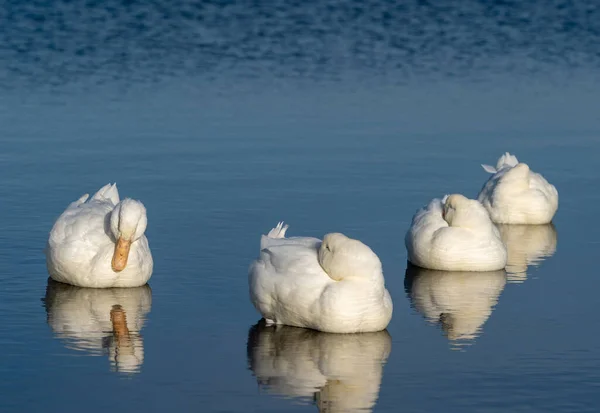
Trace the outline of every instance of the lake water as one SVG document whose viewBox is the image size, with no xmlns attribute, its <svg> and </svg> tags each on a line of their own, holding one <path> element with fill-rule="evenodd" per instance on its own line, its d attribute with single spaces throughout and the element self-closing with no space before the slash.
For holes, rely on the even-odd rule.
<svg viewBox="0 0 600 413">
<path fill-rule="evenodd" d="M 600 131 L 600 9 L 594 2 L 462 2 L 459 8 L 414 2 L 286 1 L 241 3 L 218 1 L 176 6 L 169 2 L 7 1 L 0 11 L 0 332 L 0 412 L 190 411 L 208 412 L 373 410 L 380 412 L 596 412 L 600 404 L 600 324 L 598 320 L 598 230 Z M 288 234 L 318 236 L 334 230 L 362 240 L 381 257 L 395 315 L 386 332 L 355 336 L 337 336 L 290 328 L 265 328 L 248 298 L 247 269 L 259 251 L 259 238 L 281 219 L 290 224 Z M 456 191 L 475 198 L 487 177 L 480 164 L 493 164 L 503 151 L 511 151 L 557 186 L 561 202 L 552 226 L 502 228 L 510 253 L 507 273 L 449 274 L 438 283 L 439 274 L 407 266 L 403 237 L 414 212 L 432 198 Z M 122 195 L 142 200 L 149 211 L 148 236 L 156 267 L 148 286 L 132 290 L 85 290 L 48 282 L 43 250 L 53 222 L 71 201 L 116 180 Z M 110 329 L 109 312 L 117 304 L 136 326 L 127 341 L 119 340 Z"/>
</svg>

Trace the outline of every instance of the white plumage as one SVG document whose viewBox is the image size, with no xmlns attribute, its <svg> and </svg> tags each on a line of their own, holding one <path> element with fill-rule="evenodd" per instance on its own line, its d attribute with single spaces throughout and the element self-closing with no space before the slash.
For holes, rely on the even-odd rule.
<svg viewBox="0 0 600 413">
<path fill-rule="evenodd" d="M 282 324 L 336 333 L 371 332 L 385 329 L 392 317 L 392 300 L 384 284 L 381 262 L 375 253 L 367 246 L 359 241 L 351 239 L 339 233 L 327 234 L 322 240 L 306 237 L 284 238 L 287 227 L 281 223 L 266 236 L 262 236 L 260 256 L 250 267 L 249 276 L 250 298 L 255 307 L 269 323 Z"/>
<path fill-rule="evenodd" d="M 120 201 L 116 184 L 102 187 L 89 201 L 87 194 L 69 205 L 56 222 L 51 230 L 46 250 L 47 266 L 51 277 L 57 281 L 83 287 L 101 288 L 120 287 L 137 287 L 145 284 L 151 276 L 153 268 L 153 262 L 147 239 L 144 234 L 147 224 L 146 210 L 141 202 L 130 199 Z"/>
<path fill-rule="evenodd" d="M 499 158 L 496 168 L 488 165 L 482 165 L 485 171 L 493 174 L 484 185 L 479 194 L 478 199 L 488 211 L 493 222 L 508 224 L 545 224 L 550 223 L 558 208 L 558 193 L 555 187 L 549 183 L 543 176 L 530 170 L 527 164 L 518 162 L 516 157 L 507 152 Z"/>
<path fill-rule="evenodd" d="M 314 399 L 320 412 L 358 412 L 370 411 L 377 401 L 384 365 L 391 351 L 392 341 L 387 331 L 355 334 L 333 334 L 286 326 L 265 326 L 262 322 L 250 329 L 247 350 L 250 366 L 259 383 L 272 393 L 283 396 Z"/>
<path fill-rule="evenodd" d="M 426 206 L 418 211 L 413 218 L 411 225 L 405 237 L 405 242 L 408 253 L 408 260 L 415 265 L 425 268 L 449 271 L 492 271 L 502 269 L 506 265 L 507 255 L 506 249 L 501 240 L 498 230 L 491 221 L 487 212 L 480 203 L 458 194 L 453 194 L 442 199 L 434 199 Z"/>
</svg>

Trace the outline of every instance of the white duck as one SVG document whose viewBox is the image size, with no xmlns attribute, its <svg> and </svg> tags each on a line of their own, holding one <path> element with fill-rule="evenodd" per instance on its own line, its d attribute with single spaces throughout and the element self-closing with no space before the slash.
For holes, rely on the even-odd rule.
<svg viewBox="0 0 600 413">
<path fill-rule="evenodd" d="M 527 278 L 527 272 L 528 266 L 537 266 L 546 258 L 551 256 L 555 253 L 557 244 L 557 232 L 552 224 L 540 225 L 511 225 L 503 224 L 498 226 L 503 241 L 507 247 L 508 255 L 506 270 L 508 273 L 508 281 L 518 283 L 524 282 Z"/>
<path fill-rule="evenodd" d="M 137 287 L 145 284 L 151 276 L 153 268 L 153 262 L 147 239 L 144 234 L 147 224 L 146 210 L 141 202 L 130 199 L 120 201 L 116 184 L 108 184 L 102 188 L 88 201 L 88 193 L 69 205 L 62 215 L 58 218 L 51 231 L 46 250 L 47 266 L 51 277 L 57 281 L 83 287 L 101 288 L 120 287 Z"/>
<path fill-rule="evenodd" d="M 491 314 L 506 283 L 506 274 L 503 270 L 499 271 L 479 272 L 449 272 L 424 269 L 409 264 L 406 273 L 405 286 L 413 307 L 430 322 L 434 324 L 440 323 L 450 341 L 472 340 L 481 334 L 481 328 Z"/>
<path fill-rule="evenodd" d="M 489 165 L 482 165 L 485 171 L 493 174 L 485 184 L 478 195 L 478 199 L 490 213 L 491 218 L 495 223 L 514 224 L 545 224 L 550 223 L 558 208 L 558 193 L 555 187 L 549 183 L 543 176 L 530 170 L 527 164 L 519 162 L 515 156 L 507 152 L 499 158 L 496 168 Z"/>
<path fill-rule="evenodd" d="M 355 334 L 333 334 L 286 326 L 266 326 L 263 321 L 249 330 L 247 350 L 249 364 L 260 385 L 273 394 L 290 397 L 303 398 L 313 398 L 320 412 L 333 412 L 370 411 L 377 401 L 382 378 L 383 368 L 391 351 L 392 341 L 387 331 Z"/>
<path fill-rule="evenodd" d="M 498 230 L 491 221 L 488 213 L 479 202 L 467 198 L 459 194 L 452 194 L 441 199 L 434 199 L 425 207 L 416 212 L 405 238 L 405 243 L 408 253 L 408 260 L 415 265 L 425 268 L 449 271 L 492 271 L 502 269 L 506 265 L 507 255 L 506 249 L 501 240 Z"/>
<path fill-rule="evenodd" d="M 150 311 L 152 299 L 151 290 L 148 285 L 135 288 L 98 289 L 77 287 L 49 280 L 44 300 L 47 313 L 47 321 L 57 338 L 63 340 L 68 348 L 83 351 L 93 355 L 107 354 L 115 371 L 125 373 L 138 373 L 144 360 L 144 344 L 140 334 L 147 315 Z"/>
<path fill-rule="evenodd" d="M 384 284 L 381 262 L 375 253 L 363 243 L 338 233 L 327 234 L 322 242 L 318 239 L 305 237 L 284 238 L 288 227 L 280 223 L 266 236 L 262 235 L 260 257 L 250 266 L 249 277 L 250 298 L 255 307 L 269 323 L 282 324 L 336 333 L 372 332 L 385 329 L 392 317 L 392 300 Z"/>
</svg>

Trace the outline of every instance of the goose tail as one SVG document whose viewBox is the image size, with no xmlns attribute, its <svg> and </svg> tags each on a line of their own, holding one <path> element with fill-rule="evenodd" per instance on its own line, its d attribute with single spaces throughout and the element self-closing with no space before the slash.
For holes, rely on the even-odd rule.
<svg viewBox="0 0 600 413">
<path fill-rule="evenodd" d="M 289 226 L 282 221 L 278 223 L 276 227 L 272 228 L 267 235 L 268 238 L 285 238 L 285 234 Z"/>
<path fill-rule="evenodd" d="M 101 188 L 93 195 L 92 200 L 96 199 L 100 200 L 104 200 L 104 199 L 112 201 L 113 204 L 116 205 L 120 202 L 120 199 L 116 183 L 112 184 L 109 183 Z"/>
<path fill-rule="evenodd" d="M 481 164 L 482 168 L 489 173 L 494 174 L 502 169 L 506 167 L 512 167 L 516 166 L 519 162 L 516 156 L 506 151 L 503 155 L 501 155 L 497 162 L 496 167 L 486 164 Z"/>
<path fill-rule="evenodd" d="M 516 156 L 507 152 L 506 152 L 499 158 L 497 164 L 496 169 L 499 170 L 505 167 L 512 167 L 516 166 L 519 162 Z"/>
</svg>

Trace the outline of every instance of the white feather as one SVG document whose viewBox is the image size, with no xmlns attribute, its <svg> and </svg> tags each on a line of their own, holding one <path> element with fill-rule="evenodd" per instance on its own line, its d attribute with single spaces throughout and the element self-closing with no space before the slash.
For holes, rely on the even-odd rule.
<svg viewBox="0 0 600 413">
<path fill-rule="evenodd" d="M 108 184 L 103 187 L 99 190 L 93 195 L 92 200 L 107 200 L 111 201 L 116 206 L 120 201 L 119 195 L 116 183 L 113 184 Z"/>
<path fill-rule="evenodd" d="M 493 174 L 497 172 L 496 168 L 493 167 L 493 166 L 485 164 L 481 164 L 481 165 L 486 172 L 491 173 Z"/>
</svg>

